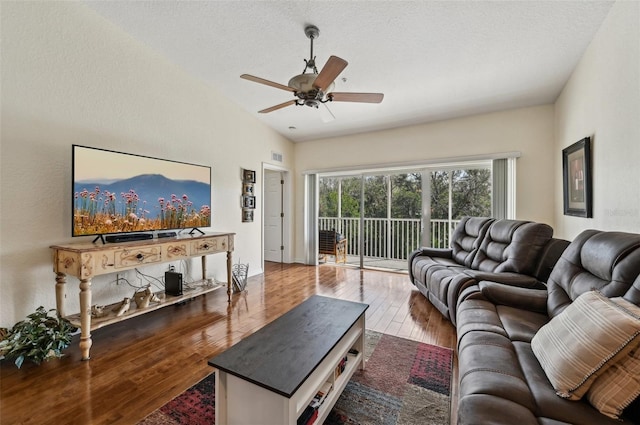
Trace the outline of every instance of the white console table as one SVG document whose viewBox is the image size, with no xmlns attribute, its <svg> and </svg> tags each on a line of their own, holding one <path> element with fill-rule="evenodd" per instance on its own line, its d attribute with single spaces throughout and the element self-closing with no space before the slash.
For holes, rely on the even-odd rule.
<svg viewBox="0 0 640 425">
<path fill-rule="evenodd" d="M 231 302 L 232 262 L 232 254 L 234 247 L 234 233 L 218 232 L 201 235 L 180 235 L 176 237 L 100 245 L 92 243 L 61 245 L 52 245 L 54 269 L 56 276 L 56 305 L 59 315 L 66 318 L 75 326 L 81 329 L 80 347 L 83 361 L 90 359 L 91 331 L 104 326 L 122 321 L 220 288 L 224 285 L 214 284 L 206 275 L 206 255 L 227 252 L 227 301 Z M 99 318 L 92 318 L 91 311 L 92 304 L 91 279 L 96 276 L 119 272 L 147 265 L 159 264 L 193 257 L 202 257 L 202 286 L 181 296 L 167 296 L 163 302 L 139 309 L 132 304 L 130 311 L 121 316 L 111 313 Z M 68 315 L 65 307 L 66 293 L 66 275 L 77 277 L 80 281 L 80 314 Z M 104 310 L 111 310 L 112 306 L 106 306 Z"/>
</svg>

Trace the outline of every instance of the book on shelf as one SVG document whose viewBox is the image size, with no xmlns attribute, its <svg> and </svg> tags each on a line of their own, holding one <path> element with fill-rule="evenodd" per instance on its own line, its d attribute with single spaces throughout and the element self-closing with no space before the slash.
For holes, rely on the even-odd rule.
<svg viewBox="0 0 640 425">
<path fill-rule="evenodd" d="M 312 425 L 316 420 L 319 414 L 318 409 L 314 409 L 313 413 L 310 419 L 307 421 L 306 425 Z"/>
<path fill-rule="evenodd" d="M 300 416 L 297 421 L 297 425 L 312 425 L 316 420 L 318 416 L 319 412 L 317 407 L 313 407 L 310 403 L 310 405 L 306 407 L 302 414 Z"/>
<path fill-rule="evenodd" d="M 337 379 L 344 371 L 346 367 L 346 364 L 348 360 L 347 356 L 344 356 L 336 367 L 335 369 L 334 378 Z"/>
<path fill-rule="evenodd" d="M 318 410 L 325 400 L 327 396 L 333 388 L 333 384 L 330 382 L 325 382 L 319 389 L 314 397 L 297 420 L 297 425 L 310 425 L 314 423 L 318 416 Z"/>
<path fill-rule="evenodd" d="M 315 395 L 310 404 L 313 407 L 317 409 L 320 407 L 325 400 L 327 396 L 332 390 L 333 386 L 331 382 L 325 382 Z"/>
<path fill-rule="evenodd" d="M 317 418 L 317 409 L 315 409 L 310 405 L 308 406 L 307 406 L 303 412 L 297 420 L 297 425 L 309 425 L 310 421 L 316 419 L 312 419 L 314 415 L 315 414 Z"/>
</svg>

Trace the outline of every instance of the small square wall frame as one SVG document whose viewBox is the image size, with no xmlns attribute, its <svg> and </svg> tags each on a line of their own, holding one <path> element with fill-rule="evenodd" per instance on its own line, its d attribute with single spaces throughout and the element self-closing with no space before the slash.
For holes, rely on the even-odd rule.
<svg viewBox="0 0 640 425">
<path fill-rule="evenodd" d="M 242 222 L 253 222 L 254 212 L 252 209 L 243 209 L 242 212 Z"/>
<path fill-rule="evenodd" d="M 244 169 L 243 172 L 243 182 L 248 183 L 255 183 L 256 181 L 256 172 L 253 170 Z"/>
<path fill-rule="evenodd" d="M 254 196 L 254 184 L 252 183 L 243 183 L 243 195 L 252 196 Z"/>
</svg>

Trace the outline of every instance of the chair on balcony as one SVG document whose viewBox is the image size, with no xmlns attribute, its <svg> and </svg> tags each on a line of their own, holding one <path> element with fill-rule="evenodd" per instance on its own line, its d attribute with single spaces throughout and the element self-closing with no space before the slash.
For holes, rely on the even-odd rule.
<svg viewBox="0 0 640 425">
<path fill-rule="evenodd" d="M 319 254 L 324 262 L 326 259 L 326 255 L 334 255 L 336 263 L 346 263 L 347 244 L 347 240 L 334 230 L 319 230 L 319 236 L 318 240 L 319 250 Z"/>
</svg>

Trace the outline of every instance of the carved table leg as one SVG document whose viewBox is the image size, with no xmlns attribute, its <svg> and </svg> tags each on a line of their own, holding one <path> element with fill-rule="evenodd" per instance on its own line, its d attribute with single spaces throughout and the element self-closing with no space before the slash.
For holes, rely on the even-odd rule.
<svg viewBox="0 0 640 425">
<path fill-rule="evenodd" d="M 207 276 L 206 278 L 207 270 L 206 261 L 206 257 L 204 254 L 201 258 L 202 268 L 202 277 L 203 281 L 207 281 Z"/>
<path fill-rule="evenodd" d="M 91 279 L 81 279 L 80 284 L 80 315 L 81 329 L 80 348 L 82 355 L 82 360 L 90 360 L 90 349 L 92 345 L 91 334 Z"/>
<path fill-rule="evenodd" d="M 65 303 L 66 297 L 66 273 L 57 272 L 56 275 L 56 307 L 59 317 L 66 317 Z"/>
<path fill-rule="evenodd" d="M 228 301 L 230 304 L 231 300 L 231 296 L 232 278 L 232 251 L 227 251 L 227 289 Z"/>
</svg>

